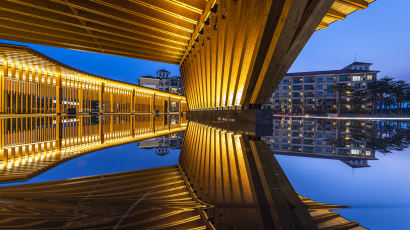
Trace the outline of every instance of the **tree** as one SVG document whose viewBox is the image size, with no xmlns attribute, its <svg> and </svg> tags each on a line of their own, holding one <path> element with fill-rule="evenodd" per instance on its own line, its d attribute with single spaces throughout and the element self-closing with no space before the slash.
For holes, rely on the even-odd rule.
<svg viewBox="0 0 410 230">
<path fill-rule="evenodd" d="M 388 77 L 386 76 L 376 81 L 379 81 L 378 93 L 379 95 L 379 101 L 380 113 L 384 112 L 383 111 L 383 105 L 385 102 L 385 107 L 386 109 L 388 104 L 387 100 L 387 96 L 385 99 L 385 94 L 389 94 L 391 91 L 391 87 L 393 79 L 394 78 Z"/>
<path fill-rule="evenodd" d="M 392 93 L 397 103 L 397 112 L 398 114 L 402 114 L 402 110 L 403 104 L 404 103 L 406 99 L 406 95 L 409 93 L 410 89 L 410 88 L 409 84 L 404 81 L 400 80 L 399 81 L 395 81 L 392 88 Z"/>
<path fill-rule="evenodd" d="M 362 108 L 363 104 L 367 103 L 366 102 L 366 96 L 368 95 L 367 91 L 363 90 L 356 90 L 352 92 L 351 97 L 350 103 L 354 112 L 359 113 L 362 111 L 364 111 Z"/>
<path fill-rule="evenodd" d="M 352 91 L 352 87 L 345 83 L 337 83 L 330 86 L 330 87 L 326 89 L 327 92 L 331 92 L 336 93 L 336 101 L 337 111 L 337 115 L 339 115 L 341 111 L 341 104 L 342 106 L 341 99 L 342 95 L 346 95 L 347 90 L 348 91 Z"/>
</svg>

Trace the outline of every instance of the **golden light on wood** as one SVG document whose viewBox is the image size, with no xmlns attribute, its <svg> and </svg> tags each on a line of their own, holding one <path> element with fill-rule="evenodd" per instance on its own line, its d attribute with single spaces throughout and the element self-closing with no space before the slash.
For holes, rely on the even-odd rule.
<svg viewBox="0 0 410 230">
<path fill-rule="evenodd" d="M 84 72 L 63 64 L 27 47 L 4 44 L 0 44 L 0 112 L 4 114 L 26 113 L 37 114 L 64 114 L 70 109 L 76 109 L 76 113 L 87 113 L 91 112 L 102 113 L 152 113 L 157 111 L 161 113 L 168 112 L 172 101 L 178 103 L 178 112 L 187 110 L 185 97 L 161 91 L 143 87 L 98 76 Z"/>
<path fill-rule="evenodd" d="M 128 57 L 147 60 L 177 64 L 181 65 L 181 73 L 190 110 L 247 108 L 263 104 L 272 94 L 274 90 L 315 30 L 326 28 L 336 20 L 343 20 L 349 13 L 364 9 L 375 0 L 286 0 L 282 1 L 264 0 L 233 1 L 199 0 L 190 0 L 186 1 L 174 0 L 153 1 L 149 0 L 121 0 L 117 1 L 99 0 L 10 0 L 0 2 L 0 38 L 5 39 Z"/>
<path fill-rule="evenodd" d="M 123 115 L 102 115 L 97 117 L 85 116 L 39 116 L 8 118 L 0 119 L 0 181 L 5 182 L 26 180 L 44 171 L 73 158 L 92 152 L 111 147 L 178 132 L 185 131 L 187 124 L 185 118 L 178 115 L 172 115 L 176 121 L 171 125 L 170 117 L 163 115 L 156 117 L 152 115 Z"/>
</svg>

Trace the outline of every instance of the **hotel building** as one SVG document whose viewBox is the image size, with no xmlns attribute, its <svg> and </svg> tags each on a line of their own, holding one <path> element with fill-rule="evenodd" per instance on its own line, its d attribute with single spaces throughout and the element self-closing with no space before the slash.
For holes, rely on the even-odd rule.
<svg viewBox="0 0 410 230">
<path fill-rule="evenodd" d="M 366 140 L 358 139 L 365 130 L 371 131 L 373 126 L 371 122 L 320 119 L 298 118 L 282 118 L 274 118 L 274 123 L 273 136 L 265 139 L 270 146 L 274 154 L 305 157 L 329 159 L 339 160 L 353 168 L 369 167 L 368 160 L 377 160 L 375 156 L 375 150 L 367 146 Z"/>
<path fill-rule="evenodd" d="M 183 95 L 184 93 L 183 94 L 182 82 L 181 77 L 176 76 L 170 77 L 170 72 L 164 69 L 156 71 L 156 77 L 150 76 L 143 76 L 139 78 L 139 85 L 145 87 L 159 90 L 176 94 Z"/>
<path fill-rule="evenodd" d="M 349 89 L 341 93 L 340 104 L 342 113 L 346 113 L 358 111 L 367 113 L 371 112 L 372 106 L 369 95 L 366 91 L 370 83 L 376 80 L 378 71 L 369 69 L 372 63 L 354 62 L 353 63 L 339 70 L 289 73 L 285 76 L 270 99 L 269 106 L 276 113 L 294 113 L 298 114 L 311 113 L 335 113 L 337 110 L 338 98 L 337 93 L 327 90 L 333 85 L 341 83 L 346 83 Z"/>
</svg>

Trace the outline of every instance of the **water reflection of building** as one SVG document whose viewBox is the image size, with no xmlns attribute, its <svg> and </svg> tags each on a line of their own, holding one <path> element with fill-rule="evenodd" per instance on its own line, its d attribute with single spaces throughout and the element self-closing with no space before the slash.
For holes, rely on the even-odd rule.
<svg viewBox="0 0 410 230">
<path fill-rule="evenodd" d="M 368 160 L 376 160 L 375 155 L 375 150 L 367 146 L 366 140 L 361 137 L 366 130 L 371 130 L 373 122 L 340 120 L 317 119 L 295 118 L 279 118 L 274 120 L 274 128 L 272 137 L 266 138 L 269 144 L 275 154 L 332 159 L 337 159 L 354 168 L 363 167 L 369 167 Z"/>
<path fill-rule="evenodd" d="M 180 156 L 178 165 L 165 167 L 93 176 L 56 181 L 0 188 L 0 199 L 3 205 L 0 211 L 1 227 L 8 229 L 59 229 L 63 228 L 78 229 L 364 229 L 356 222 L 347 220 L 331 210 L 348 207 L 313 201 L 306 197 L 299 196 L 293 188 L 265 141 L 246 135 L 194 122 L 189 122 Z M 33 212 L 37 221 L 33 221 Z"/>
<path fill-rule="evenodd" d="M 138 148 L 145 149 L 151 149 L 155 148 L 156 150 L 156 154 L 161 156 L 165 155 L 169 153 L 171 148 L 173 150 L 181 148 L 183 139 L 184 133 L 173 133 L 175 134 L 171 134 L 157 137 L 140 141 L 138 143 Z"/>
<path fill-rule="evenodd" d="M 182 116 L 172 114 L 172 119 L 164 115 L 155 116 L 151 115 L 102 115 L 100 116 L 78 116 L 74 117 L 62 116 L 43 116 L 21 117 L 0 119 L 0 181 L 13 181 L 26 180 L 48 169 L 68 160 L 85 154 L 106 148 L 138 141 L 159 136 L 166 135 L 176 132 L 181 132 L 185 130 L 187 122 Z"/>
</svg>

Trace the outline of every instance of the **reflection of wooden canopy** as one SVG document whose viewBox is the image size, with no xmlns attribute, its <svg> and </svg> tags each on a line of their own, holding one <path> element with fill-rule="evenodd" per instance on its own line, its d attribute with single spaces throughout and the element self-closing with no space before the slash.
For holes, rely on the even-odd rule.
<svg viewBox="0 0 410 230">
<path fill-rule="evenodd" d="M 328 211 L 333 209 L 348 208 L 344 206 L 334 205 L 312 201 L 307 198 L 298 196 L 266 142 L 258 139 L 194 122 L 190 122 L 185 133 L 185 141 L 181 151 L 179 163 L 184 176 L 190 184 L 196 196 L 213 207 L 209 209 L 207 213 L 216 229 L 346 229 L 357 229 L 358 223 L 349 221 L 341 217 L 336 213 Z"/>
<path fill-rule="evenodd" d="M 312 201 L 305 197 L 298 196 L 265 142 L 261 140 L 256 140 L 247 136 L 191 122 L 188 127 L 180 157 L 179 166 L 172 166 L 57 181 L 0 188 L 1 207 L 0 212 L 0 229 L 44 229 L 48 228 L 87 229 L 183 229 L 189 228 L 202 229 L 352 229 L 360 229 L 358 223 L 347 220 L 328 210 L 346 207 Z"/>
<path fill-rule="evenodd" d="M 38 44 L 95 52 L 155 61 L 179 64 L 185 57 L 204 25 L 214 5 L 217 0 L 118 0 L 114 1 L 104 0 L 11 0 L 0 2 L 0 38 Z M 372 0 L 336 0 L 332 8 L 317 28 L 325 28 L 331 22 L 344 19 L 347 15 L 358 9 L 364 9 Z M 219 6 L 223 7 L 227 1 L 218 1 Z"/>
<path fill-rule="evenodd" d="M 165 167 L 120 173 L 100 175 L 74 179 L 0 188 L 1 207 L 0 212 L 0 229 L 205 229 L 199 210 L 208 206 L 207 205 L 191 197 L 187 189 L 177 166 Z"/>
<path fill-rule="evenodd" d="M 27 119 L 34 120 L 29 118 L 0 119 L 0 182 L 24 181 L 67 161 L 89 153 L 112 147 L 155 137 L 183 131 L 186 129 L 187 121 L 181 118 L 176 126 L 163 122 L 168 118 L 163 115 L 154 118 L 154 115 L 104 115 L 99 117 L 99 123 L 94 125 L 91 121 L 91 117 L 85 116 L 79 116 L 75 118 L 62 116 L 50 117 L 40 117 L 34 119 L 39 119 L 38 123 L 43 122 L 43 126 L 29 127 L 29 128 L 22 126 L 14 130 L 6 130 L 6 122 L 13 123 L 27 124 Z"/>
<path fill-rule="evenodd" d="M 306 206 L 307 206 L 308 210 L 314 221 L 317 225 L 319 229 L 345 229 L 362 230 L 366 229 L 360 226 L 358 222 L 354 221 L 350 221 L 340 216 L 340 214 L 336 212 L 330 211 L 331 210 L 349 208 L 349 206 L 345 206 L 329 204 L 317 201 L 313 201 L 307 197 L 298 196 Z"/>
</svg>

